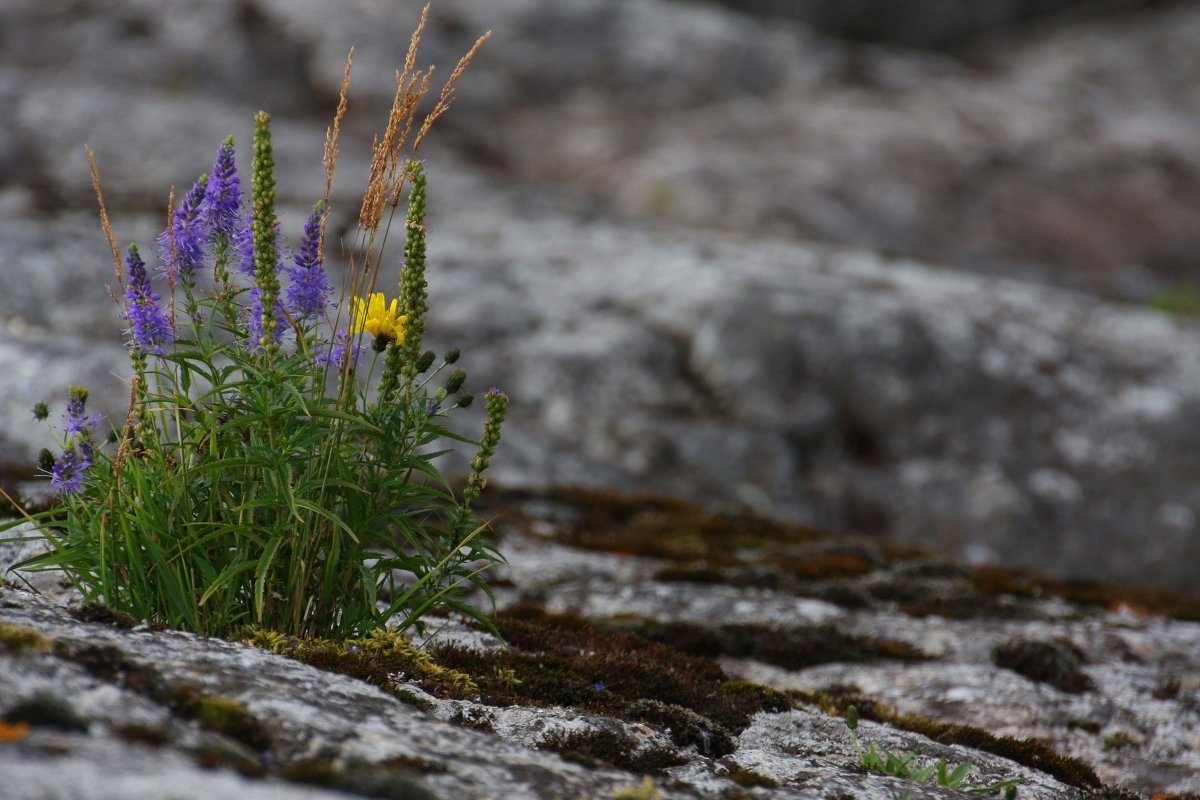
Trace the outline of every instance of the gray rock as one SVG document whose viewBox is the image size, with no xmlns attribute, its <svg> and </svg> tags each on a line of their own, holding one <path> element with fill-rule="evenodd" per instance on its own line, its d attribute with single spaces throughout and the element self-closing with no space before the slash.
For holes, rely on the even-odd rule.
<svg viewBox="0 0 1200 800">
<path fill-rule="evenodd" d="M 971 620 L 911 615 L 886 602 L 853 607 L 813 597 L 837 581 L 813 579 L 794 593 L 766 587 L 820 547 L 856 548 L 878 567 L 858 580 L 865 589 L 887 583 L 943 593 L 952 566 L 878 550 L 869 540 L 823 539 L 782 528 L 720 563 L 730 577 L 728 585 L 681 582 L 663 572 L 664 565 L 686 566 L 691 557 L 620 555 L 577 549 L 580 531 L 625 535 L 647 514 L 637 540 L 681 554 L 672 509 L 633 502 L 608 518 L 586 503 L 533 495 L 496 497 L 492 506 L 509 560 L 499 604 L 573 611 L 605 629 L 655 630 L 683 621 L 713 640 L 705 648 L 731 676 L 798 693 L 791 710 L 758 713 L 738 735 L 732 752 L 715 758 L 676 743 L 668 726 L 622 720 L 575 708 L 496 705 L 429 692 L 410 677 L 396 674 L 381 688 L 241 644 L 139 626 L 128 629 L 79 620 L 48 600 L 11 588 L 0 588 L 0 623 L 44 638 L 27 648 L 14 650 L 14 628 L 0 627 L 0 715 L 21 703 L 65 703 L 84 728 L 66 732 L 41 723 L 0 747 L 7 796 L 20 800 L 48 795 L 92 798 L 160 796 L 165 784 L 180 798 L 207 797 L 217 790 L 262 797 L 337 797 L 343 794 L 303 784 L 303 765 L 326 764 L 347 791 L 368 792 L 368 776 L 387 772 L 407 797 L 605 797 L 642 779 L 622 770 L 581 766 L 541 749 L 558 736 L 599 732 L 625 742 L 631 757 L 647 747 L 671 755 L 678 765 L 651 774 L 666 798 L 721 797 L 740 784 L 748 797 L 823 798 L 843 793 L 872 800 L 908 793 L 913 798 L 955 797 L 951 791 L 862 771 L 845 724 L 810 700 L 822 692 L 851 691 L 927 725 L 973 725 L 973 736 L 1039 737 L 1111 786 L 1146 792 L 1196 792 L 1200 624 L 1081 606 L 1048 597 L 1008 605 L 999 597 Z M 928 738 L 898 725 L 872 722 L 867 716 L 857 730 L 864 746 L 920 752 L 922 761 L 969 762 L 976 785 L 1022 777 L 1021 797 L 1040 799 L 1083 797 L 1081 785 L 1051 761 L 1019 763 L 991 752 Z M 1075 651 L 1091 683 L 1084 693 L 1067 693 L 993 664 L 993 645 L 1011 640 L 1059 642 Z M 868 647 L 909 645 L 919 657 L 901 661 L 876 653 L 838 658 L 819 642 L 780 649 L 774 643 L 814 628 L 816 620 Z M 199 724 L 178 697 L 225 698 L 242 704 L 253 722 L 241 729 Z M 432 646 L 454 645 L 497 655 L 513 647 L 452 620 Z M 754 654 L 738 656 L 717 634 L 732 625 L 752 626 Z M 746 568 L 764 570 L 759 587 L 747 587 L 732 576 Z M 816 666 L 784 667 L 785 660 L 814 658 Z M 256 728 L 270 741 L 264 754 L 252 735 Z M 583 573 L 571 564 L 594 559 L 596 568 Z M 818 617 L 787 609 L 822 609 Z"/>
<path fill-rule="evenodd" d="M 982 269 L 1025 263 L 1026 275 L 1068 282 L 1062 264 L 1134 278 L 1151 270 L 1165 279 L 1194 249 L 1194 128 L 1188 48 L 1200 15 L 1185 3 L 1054 27 L 987 55 L 987 70 L 948 58 L 831 44 L 796 26 L 661 0 L 610 8 L 589 0 L 554 6 L 516 0 L 500 4 L 438 3 L 422 56 L 446 68 L 481 29 L 497 31 L 464 82 L 439 144 L 426 152 L 433 177 L 433 343 L 463 345 L 476 386 L 503 385 L 517 399 L 496 473 L 500 479 L 608 484 L 748 505 L 830 527 L 892 533 L 979 561 L 1015 559 L 1066 572 L 1189 586 L 1196 545 L 1196 343 L 1194 326 L 1006 280 L 982 280 L 865 251 L 816 248 L 790 239 L 797 231 Z M 70 16 L 21 1 L 6 16 L 0 87 L 12 123 L 1 128 L 3 317 L 0 466 L 18 479 L 50 437 L 26 422 L 33 401 L 60 399 L 67 383 L 87 383 L 102 414 L 121 421 L 126 394 L 119 322 L 101 287 L 111 276 L 107 249 L 93 222 L 83 143 L 94 146 L 119 241 L 148 243 L 163 224 L 167 186 L 183 193 L 230 130 L 244 153 L 253 107 L 273 107 L 283 218 L 291 233 L 323 186 L 318 151 L 347 48 L 360 44 L 330 230 L 348 235 L 366 159 L 364 130 L 382 113 L 412 20 L 371 3 L 348 3 L 331 17 L 315 3 L 219 2 L 181 9 L 132 0 L 117 5 L 78 3 Z M 670 222 L 656 231 L 619 221 L 593 222 L 598 209 Z"/>
</svg>

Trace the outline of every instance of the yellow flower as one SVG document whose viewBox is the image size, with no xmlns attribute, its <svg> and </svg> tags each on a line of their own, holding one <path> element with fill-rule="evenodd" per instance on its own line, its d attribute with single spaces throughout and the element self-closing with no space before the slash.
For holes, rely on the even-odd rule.
<svg viewBox="0 0 1200 800">
<path fill-rule="evenodd" d="M 365 331 L 378 339 L 382 338 L 403 343 L 406 331 L 407 316 L 398 315 L 398 299 L 393 299 L 389 305 L 385 305 L 386 301 L 384 293 L 371 293 L 367 302 L 358 297 L 351 297 L 353 307 L 351 317 L 350 332 L 355 333 Z"/>
</svg>

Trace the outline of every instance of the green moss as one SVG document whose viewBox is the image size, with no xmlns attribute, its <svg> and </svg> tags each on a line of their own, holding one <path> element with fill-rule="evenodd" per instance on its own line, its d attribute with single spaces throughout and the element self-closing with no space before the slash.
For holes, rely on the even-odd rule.
<svg viewBox="0 0 1200 800">
<path fill-rule="evenodd" d="M 26 651 L 41 652 L 49 652 L 51 648 L 50 640 L 37 631 L 32 629 L 0 622 L 0 645 L 11 652 L 17 653 Z"/>
<path fill-rule="evenodd" d="M 1146 303 L 1147 308 L 1172 316 L 1193 316 L 1200 315 L 1200 290 L 1189 287 L 1176 287 L 1163 290 L 1151 297 Z"/>
<path fill-rule="evenodd" d="M 600 728 L 583 731 L 553 732 L 537 743 L 537 749 L 554 751 L 565 759 L 593 769 L 607 767 L 612 767 L 642 774 L 657 772 L 670 767 L 687 763 L 687 759 L 669 748 L 654 745 L 643 746 L 633 737 L 608 728 Z"/>
<path fill-rule="evenodd" d="M 83 622 L 105 624 L 128 630 L 136 627 L 137 621 L 127 613 L 112 609 L 103 604 L 93 602 L 71 610 L 70 614 L 76 619 Z"/>
<path fill-rule="evenodd" d="M 406 674 L 421 682 L 423 688 L 432 693 L 456 697 L 474 696 L 479 691 L 469 674 L 442 666 L 427 652 L 417 647 L 403 635 L 391 629 L 377 630 L 362 638 L 341 642 L 319 639 L 297 639 L 275 632 L 249 628 L 238 633 L 237 640 L 293 658 L 323 670 L 351 676 L 395 694 L 399 699 L 410 701 L 415 697 L 412 692 L 395 686 L 394 674 Z"/>
<path fill-rule="evenodd" d="M 1051 596 L 1079 605 L 1096 607 L 1111 611 L 1122 607 L 1142 614 L 1152 614 L 1185 621 L 1200 621 L 1200 596 L 1164 590 L 1123 586 L 1082 579 L 1063 579 L 1046 576 L 1030 570 L 990 566 L 974 568 L 972 578 L 975 586 L 980 592 L 990 595 L 1008 594 L 1018 597 L 1037 598 Z"/>
<path fill-rule="evenodd" d="M 616 790 L 611 794 L 612 800 L 663 800 L 663 794 L 655 785 L 651 779 L 647 777 L 639 786 Z"/>
<path fill-rule="evenodd" d="M 662 623 L 646 622 L 635 630 L 641 636 L 694 654 L 723 655 L 739 658 L 749 658 L 791 670 L 829 663 L 855 663 L 886 659 L 909 661 L 929 660 L 928 655 L 906 643 L 879 637 L 859 637 L 844 633 L 830 625 L 779 628 L 761 625 L 740 625 L 728 624 L 713 628 L 686 623 Z"/>
<path fill-rule="evenodd" d="M 1031 680 L 1047 684 L 1064 692 L 1078 694 L 1093 688 L 1092 681 L 1081 670 L 1082 654 L 1068 643 L 1056 641 L 1009 640 L 997 644 L 992 651 L 992 660 L 996 666 L 1013 671 Z"/>
<path fill-rule="evenodd" d="M 265 776 L 268 771 L 261 759 L 248 753 L 246 749 L 224 739 L 204 741 L 190 752 L 196 765 L 206 769 L 226 769 L 233 770 L 245 776 L 256 778 Z"/>
<path fill-rule="evenodd" d="M 1020 739 L 994 735 L 977 727 L 946 723 L 924 717 L 902 713 L 879 701 L 864 695 L 854 685 L 833 685 L 818 691 L 794 691 L 789 693 L 799 701 L 811 704 L 834 716 L 843 716 L 850 705 L 857 706 L 859 718 L 868 719 L 920 734 L 945 745 L 960 745 L 992 753 L 1045 773 L 1069 785 L 1086 789 L 1101 787 L 1101 782 L 1090 766 L 1080 760 L 1057 753 L 1048 742 L 1038 739 Z"/>
<path fill-rule="evenodd" d="M 685 708 L 733 732 L 741 731 L 757 711 L 790 709 L 790 699 L 770 689 L 730 683 L 722 669 L 709 658 L 691 655 L 631 634 L 600 629 L 574 616 L 551 617 L 536 610 L 499 615 L 494 622 L 510 645 L 506 650 L 485 652 L 449 645 L 434 646 L 432 653 L 440 663 L 474 676 L 482 702 L 492 705 L 566 706 L 620 718 L 632 702 L 650 700 Z"/>
<path fill-rule="evenodd" d="M 487 502 L 504 509 L 503 520 L 515 524 L 528 524 L 530 520 L 522 505 L 537 504 L 540 515 L 554 518 L 560 540 L 578 548 L 618 552 L 677 560 L 734 558 L 739 551 L 760 549 L 769 545 L 796 544 L 831 539 L 829 535 L 803 527 L 755 515 L 703 511 L 683 502 L 669 499 L 574 488 L 559 488 L 547 490 L 509 490 L 497 493 Z"/>
<path fill-rule="evenodd" d="M 173 687 L 165 692 L 161 699 L 180 717 L 196 722 L 199 726 L 226 736 L 244 745 L 254 752 L 264 752 L 270 748 L 271 741 L 266 727 L 255 718 L 243 704 L 230 698 L 207 696 L 197 687 L 185 684 Z"/>
<path fill-rule="evenodd" d="M 1132 746 L 1137 744 L 1136 740 L 1126 731 L 1118 730 L 1106 736 L 1102 743 L 1102 749 L 1106 752 L 1110 752 Z"/>
<path fill-rule="evenodd" d="M 125 742 L 144 745 L 155 748 L 161 748 L 173 742 L 173 737 L 167 729 L 157 725 L 133 723 L 135 724 L 116 725 L 112 729 L 113 735 Z"/>
<path fill-rule="evenodd" d="M 729 768 L 725 777 L 740 786 L 748 788 L 779 788 L 779 782 L 735 764 Z"/>
<path fill-rule="evenodd" d="M 0 716 L 0 720 L 7 724 L 26 723 L 34 727 L 40 727 L 69 732 L 87 733 L 89 726 L 87 720 L 82 717 L 66 699 L 47 692 L 42 692 L 9 706 Z"/>
</svg>

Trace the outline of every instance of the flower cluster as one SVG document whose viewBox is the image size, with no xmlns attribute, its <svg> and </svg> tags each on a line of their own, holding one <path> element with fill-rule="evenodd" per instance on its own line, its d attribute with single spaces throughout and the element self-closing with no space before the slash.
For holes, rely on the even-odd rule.
<svg viewBox="0 0 1200 800">
<path fill-rule="evenodd" d="M 87 470 L 93 465 L 94 449 L 94 436 L 98 423 L 97 417 L 86 414 L 87 389 L 71 386 L 68 390 L 68 398 L 64 428 L 66 439 L 62 452 L 49 467 L 51 485 L 58 491 L 69 494 L 80 491 Z M 36 415 L 40 409 L 34 410 Z"/>
<path fill-rule="evenodd" d="M 496 390 L 487 395 L 487 422 L 478 442 L 447 426 L 451 412 L 471 402 L 456 350 L 442 358 L 420 348 L 428 302 L 425 277 L 425 176 L 417 160 L 400 155 L 408 131 L 416 130 L 413 151 L 442 112 L 463 60 L 424 123 L 412 125 L 427 79 L 400 77 L 403 95 L 377 144 L 363 206 L 373 210 L 346 252 L 344 297 L 352 299 L 343 321 L 323 261 L 329 197 L 348 76 L 325 150 L 325 199 L 313 206 L 294 256 L 286 250 L 275 209 L 276 191 L 269 114 L 257 113 L 248 186 L 239 178 L 232 137 L 222 142 L 210 172 L 197 178 L 158 237 L 160 295 L 135 244 L 117 270 L 128 274 L 122 289 L 132 372 L 127 413 L 104 447 L 96 440 L 97 419 L 86 411 L 87 391 L 70 388 L 60 451 L 43 451 L 38 464 L 58 493 L 58 506 L 29 516 L 46 547 L 14 568 L 23 571 L 64 571 L 88 601 L 99 601 L 136 618 L 209 635 L 229 635 L 249 625 L 288 636 L 360 636 L 381 628 L 417 626 L 428 610 L 445 606 L 489 623 L 471 604 L 476 589 L 491 597 L 482 568 L 503 561 L 471 509 L 498 441 L 508 398 Z M 403 263 L 392 301 L 374 288 L 383 260 L 378 211 L 397 208 L 405 185 L 409 188 Z M 479 449 L 461 496 L 438 470 L 438 459 L 463 442 Z M 361 369 L 357 356 L 366 337 L 377 350 Z M 50 415 L 45 403 L 33 407 L 36 420 Z M 405 61 L 414 63 L 419 28 Z M 20 522 L 0 522 L 0 532 Z"/>
</svg>

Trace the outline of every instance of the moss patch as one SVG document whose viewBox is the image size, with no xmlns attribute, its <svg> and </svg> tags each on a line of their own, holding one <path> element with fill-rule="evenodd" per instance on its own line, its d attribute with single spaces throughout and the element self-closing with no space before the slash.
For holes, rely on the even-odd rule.
<svg viewBox="0 0 1200 800">
<path fill-rule="evenodd" d="M 1081 671 L 1083 660 L 1082 654 L 1068 643 L 1057 641 L 1009 640 L 997 644 L 992 651 L 992 660 L 996 666 L 1013 671 L 1031 680 L 1049 685 L 1064 692 L 1076 694 L 1095 688 L 1089 677 Z"/>
<path fill-rule="evenodd" d="M 724 655 L 740 658 L 750 658 L 790 670 L 796 670 L 827 663 L 855 663 L 886 659 L 909 661 L 929 660 L 929 656 L 908 644 L 883 638 L 859 637 L 844 633 L 830 625 L 778 628 L 760 625 L 722 625 L 714 629 L 687 623 L 661 623 L 647 622 L 635 629 L 639 635 L 693 654 Z"/>
<path fill-rule="evenodd" d="M 979 591 L 991 595 L 1009 594 L 1018 597 L 1039 597 L 1052 596 L 1080 605 L 1112 610 L 1123 607 L 1142 614 L 1157 615 L 1184 621 L 1200 621 L 1200 596 L 1148 588 L 1128 587 L 1089 580 L 1052 578 L 1029 570 L 989 566 L 974 568 L 972 575 L 974 584 Z"/>
<path fill-rule="evenodd" d="M 51 648 L 50 640 L 36 630 L 6 623 L 0 623 L 0 646 L 9 651 L 16 653 L 28 651 L 39 652 L 49 652 Z"/>
<path fill-rule="evenodd" d="M 421 706 L 421 700 L 408 690 L 396 687 L 395 675 L 404 675 L 420 681 L 427 691 L 445 696 L 466 697 L 474 695 L 478 688 L 468 674 L 444 666 L 401 634 L 389 629 L 373 631 L 364 638 L 340 642 L 318 639 L 298 639 L 274 632 L 250 628 L 238 633 L 237 640 L 304 662 L 320 669 L 354 677 L 392 693 L 400 699 Z"/>
<path fill-rule="evenodd" d="M 492 496 L 490 509 L 504 508 L 504 520 L 514 524 L 528 523 L 530 519 L 520 506 L 536 504 L 541 514 L 552 519 L 559 530 L 558 539 L 577 548 L 640 555 L 674 560 L 731 559 L 740 551 L 760 549 L 772 545 L 791 545 L 830 539 L 830 535 L 804 527 L 750 514 L 703 511 L 682 501 L 575 488 L 558 488 L 546 490 L 508 490 Z"/>
<path fill-rule="evenodd" d="M 113 735 L 126 742 L 148 746 L 154 748 L 161 748 L 173 742 L 173 737 L 167 729 L 157 725 L 132 723 L 134 724 L 117 725 L 112 728 Z"/>
<path fill-rule="evenodd" d="M 0 716 L 0 721 L 9 724 L 24 723 L 36 728 L 41 727 L 67 732 L 76 732 L 87 733 L 89 726 L 87 720 L 82 717 L 67 700 L 50 693 L 40 693 L 9 706 Z"/>
<path fill-rule="evenodd" d="M 652 745 L 639 747 L 639 743 L 633 737 L 608 728 L 598 728 L 584 731 L 553 732 L 538 742 L 537 749 L 556 752 L 565 759 L 592 769 L 610 766 L 641 774 L 657 772 L 670 767 L 687 763 L 687 759 L 669 748 Z"/>
<path fill-rule="evenodd" d="M 1012 737 L 994 735 L 977 727 L 947 723 L 920 716 L 902 713 L 879 701 L 863 695 L 856 686 L 834 685 L 818 691 L 794 691 L 789 693 L 799 701 L 811 704 L 832 715 L 843 716 L 850 705 L 856 706 L 860 717 L 917 733 L 945 745 L 960 745 L 992 753 L 1045 773 L 1065 783 L 1079 788 L 1092 789 L 1100 787 L 1101 783 L 1093 769 L 1081 760 L 1060 754 L 1048 743 L 1039 739 L 1016 739 Z"/>
<path fill-rule="evenodd" d="M 635 701 L 650 700 L 685 708 L 734 733 L 743 730 L 755 712 L 787 710 L 792 704 L 786 695 L 762 686 L 735 683 L 709 658 L 686 654 L 635 635 L 604 630 L 573 616 L 551 617 L 535 610 L 499 615 L 494 622 L 511 646 L 507 650 L 487 653 L 451 645 L 434 646 L 432 653 L 440 663 L 473 675 L 483 702 L 492 705 L 568 706 L 607 716 L 623 717 Z"/>
<path fill-rule="evenodd" d="M 693 747 L 700 753 L 711 758 L 717 758 L 732 753 L 736 747 L 734 739 L 726 728 L 684 707 L 665 703 L 651 699 L 642 699 L 629 704 L 622 713 L 623 719 L 647 723 L 666 732 L 673 742 L 680 747 Z"/>
<path fill-rule="evenodd" d="M 271 741 L 266 727 L 255 718 L 243 704 L 233 699 L 206 695 L 197 687 L 187 684 L 174 687 L 164 693 L 162 700 L 180 717 L 194 721 L 201 727 L 219 733 L 243 744 L 255 752 L 263 752 L 270 748 Z"/>
<path fill-rule="evenodd" d="M 71 616 L 82 622 L 105 624 L 127 630 L 136 627 L 137 621 L 127 613 L 112 609 L 105 605 L 92 602 L 70 611 Z"/>
</svg>

